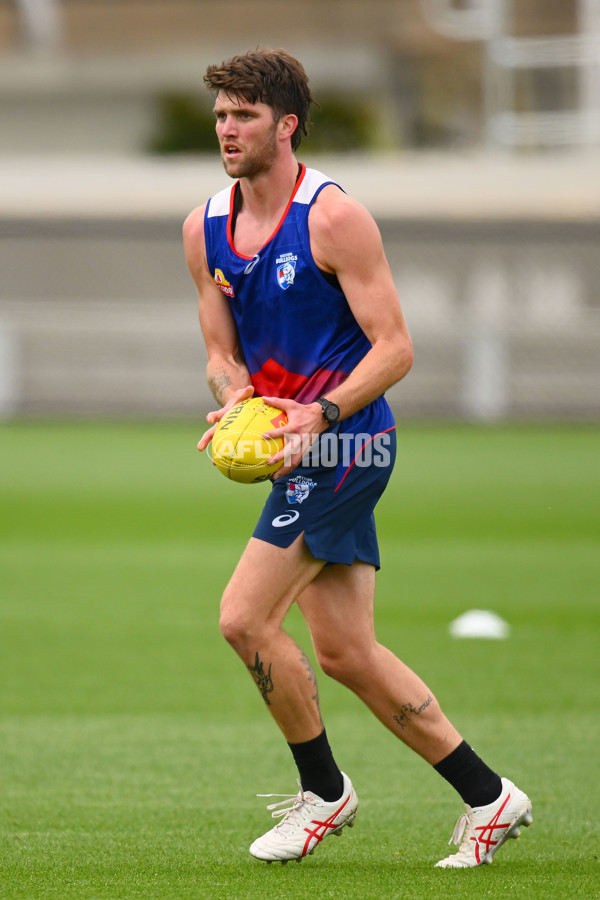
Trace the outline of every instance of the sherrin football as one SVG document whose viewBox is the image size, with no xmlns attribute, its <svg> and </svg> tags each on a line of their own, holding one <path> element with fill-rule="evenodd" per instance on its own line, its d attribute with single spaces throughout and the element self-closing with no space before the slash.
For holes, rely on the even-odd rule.
<svg viewBox="0 0 600 900">
<path fill-rule="evenodd" d="M 288 418 L 284 412 L 266 403 L 259 397 L 252 397 L 237 404 L 228 411 L 219 422 L 212 439 L 212 461 L 225 476 L 234 481 L 247 484 L 264 481 L 281 466 L 282 462 L 268 465 L 268 460 L 283 447 L 283 438 L 266 439 L 262 437 L 263 433 L 285 424 Z"/>
</svg>

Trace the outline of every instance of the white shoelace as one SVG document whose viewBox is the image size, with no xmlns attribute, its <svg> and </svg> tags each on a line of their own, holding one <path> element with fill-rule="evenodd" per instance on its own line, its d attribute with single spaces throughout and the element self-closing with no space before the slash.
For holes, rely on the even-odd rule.
<svg viewBox="0 0 600 900">
<path fill-rule="evenodd" d="M 469 821 L 468 815 L 466 813 L 460 816 L 456 824 L 452 835 L 448 843 L 450 845 L 454 844 L 459 847 L 462 842 L 463 837 Z"/>
<path fill-rule="evenodd" d="M 272 797 L 278 797 L 285 798 L 277 802 L 267 805 L 267 810 L 270 811 L 273 818 L 278 818 L 283 817 L 285 822 L 291 813 L 302 808 L 305 802 L 305 796 L 300 782 L 298 782 L 299 790 L 297 794 L 293 795 L 273 793 L 265 794 L 257 794 L 257 797 L 267 798 Z"/>
</svg>

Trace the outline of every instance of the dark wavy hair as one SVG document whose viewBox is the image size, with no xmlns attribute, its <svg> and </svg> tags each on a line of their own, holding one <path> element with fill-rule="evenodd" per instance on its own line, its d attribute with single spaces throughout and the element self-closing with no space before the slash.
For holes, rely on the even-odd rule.
<svg viewBox="0 0 600 900">
<path fill-rule="evenodd" d="M 214 95 L 221 91 L 230 96 L 238 97 L 249 103 L 264 103 L 272 108 L 275 122 L 283 115 L 294 114 L 298 119 L 298 125 L 292 136 L 291 144 L 294 151 L 299 147 L 303 135 L 308 135 L 311 107 L 315 102 L 312 98 L 306 73 L 301 63 L 285 50 L 258 49 L 231 58 L 218 65 L 208 66 L 203 82 Z"/>
</svg>

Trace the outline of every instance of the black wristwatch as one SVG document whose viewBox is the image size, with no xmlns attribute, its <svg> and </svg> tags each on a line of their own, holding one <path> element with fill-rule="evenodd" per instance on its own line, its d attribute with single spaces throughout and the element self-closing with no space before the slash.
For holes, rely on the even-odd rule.
<svg viewBox="0 0 600 900">
<path fill-rule="evenodd" d="M 338 405 L 333 402 L 328 400 L 325 398 L 320 398 L 315 401 L 321 405 L 323 412 L 323 417 L 329 427 L 336 425 L 340 417 L 340 409 Z"/>
</svg>

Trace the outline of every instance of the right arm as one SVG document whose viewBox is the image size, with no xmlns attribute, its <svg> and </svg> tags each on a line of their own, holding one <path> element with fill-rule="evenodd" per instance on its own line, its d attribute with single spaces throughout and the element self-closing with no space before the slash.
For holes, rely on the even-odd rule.
<svg viewBox="0 0 600 900">
<path fill-rule="evenodd" d="M 207 421 L 214 425 L 218 422 L 226 410 L 242 399 L 252 396 L 253 392 L 249 373 L 244 360 L 235 323 L 227 301 L 215 282 L 207 264 L 204 231 L 204 206 L 193 211 L 186 220 L 183 227 L 184 250 L 188 267 L 198 290 L 200 323 L 207 351 L 207 380 L 213 394 L 221 409 L 208 414 Z M 198 448 L 203 451 L 211 440 L 214 426 L 204 434 Z"/>
</svg>

